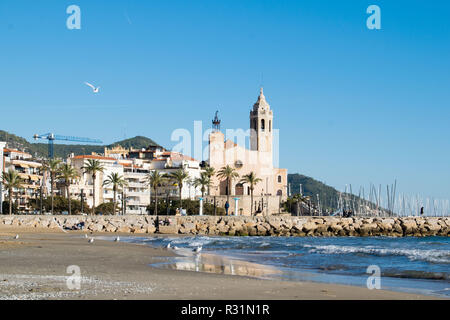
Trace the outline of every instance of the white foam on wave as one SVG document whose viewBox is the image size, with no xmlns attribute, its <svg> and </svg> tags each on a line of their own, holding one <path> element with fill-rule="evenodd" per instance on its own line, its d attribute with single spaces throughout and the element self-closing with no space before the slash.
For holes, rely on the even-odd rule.
<svg viewBox="0 0 450 320">
<path fill-rule="evenodd" d="M 171 244 L 180 245 L 186 245 L 190 247 L 192 247 L 205 246 L 215 240 L 211 237 L 203 236 L 200 237 L 172 237 L 164 238 L 165 242 L 170 242 Z"/>
<path fill-rule="evenodd" d="M 328 245 L 309 245 L 307 244 L 303 247 L 310 248 L 309 253 L 334 254 L 346 254 L 361 253 L 372 254 L 382 256 L 394 255 L 395 256 L 405 256 L 412 261 L 424 261 L 436 263 L 450 263 L 450 252 L 447 250 L 440 250 L 432 249 L 428 250 L 412 249 L 402 249 L 380 248 L 371 246 L 365 247 L 346 246 Z"/>
</svg>

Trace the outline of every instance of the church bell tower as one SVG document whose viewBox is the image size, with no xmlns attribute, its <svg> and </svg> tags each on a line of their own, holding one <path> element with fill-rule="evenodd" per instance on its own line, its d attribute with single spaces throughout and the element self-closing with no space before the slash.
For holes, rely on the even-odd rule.
<svg viewBox="0 0 450 320">
<path fill-rule="evenodd" d="M 260 89 L 260 94 L 250 113 L 250 149 L 261 152 L 267 152 L 272 153 L 272 139 L 273 113 L 263 93 L 263 88 Z"/>
</svg>

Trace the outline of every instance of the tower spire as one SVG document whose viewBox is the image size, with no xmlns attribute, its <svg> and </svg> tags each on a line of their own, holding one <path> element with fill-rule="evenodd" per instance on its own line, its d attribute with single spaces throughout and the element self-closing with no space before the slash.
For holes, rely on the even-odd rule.
<svg viewBox="0 0 450 320">
<path fill-rule="evenodd" d="M 269 110 L 270 108 L 269 104 L 268 104 L 264 95 L 263 88 L 261 85 L 260 89 L 260 93 L 256 102 L 253 107 L 254 112 L 255 111 L 260 109 L 263 110 Z"/>
<path fill-rule="evenodd" d="M 218 117 L 218 109 L 215 113 L 215 116 L 213 120 L 212 119 L 213 129 L 215 131 L 220 131 L 220 125 L 221 121 Z"/>
</svg>

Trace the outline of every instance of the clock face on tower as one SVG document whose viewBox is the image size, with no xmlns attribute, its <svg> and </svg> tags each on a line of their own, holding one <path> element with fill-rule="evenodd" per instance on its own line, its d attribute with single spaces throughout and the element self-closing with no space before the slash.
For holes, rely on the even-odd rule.
<svg viewBox="0 0 450 320">
<path fill-rule="evenodd" d="M 235 168 L 239 169 L 240 168 L 243 166 L 243 162 L 240 160 L 236 160 L 234 164 Z"/>
</svg>

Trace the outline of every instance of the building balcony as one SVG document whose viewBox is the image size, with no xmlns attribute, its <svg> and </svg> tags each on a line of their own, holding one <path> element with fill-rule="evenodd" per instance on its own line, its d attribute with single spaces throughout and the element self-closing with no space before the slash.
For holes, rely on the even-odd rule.
<svg viewBox="0 0 450 320">
<path fill-rule="evenodd" d="M 140 210 L 132 209 L 134 210 L 130 209 L 127 209 L 126 212 L 126 214 L 135 214 L 137 215 L 142 214 L 146 214 L 149 213 L 145 210 L 144 209 Z"/>
<path fill-rule="evenodd" d="M 124 172 L 124 177 L 125 179 L 130 178 L 141 179 L 145 179 L 147 173 L 133 172 Z"/>
<path fill-rule="evenodd" d="M 128 196 L 143 197 L 149 197 L 149 192 L 141 192 L 133 191 L 130 191 L 126 192 L 127 197 Z"/>
<path fill-rule="evenodd" d="M 145 182 L 129 182 L 127 186 L 131 188 L 147 188 L 147 186 Z"/>
</svg>

